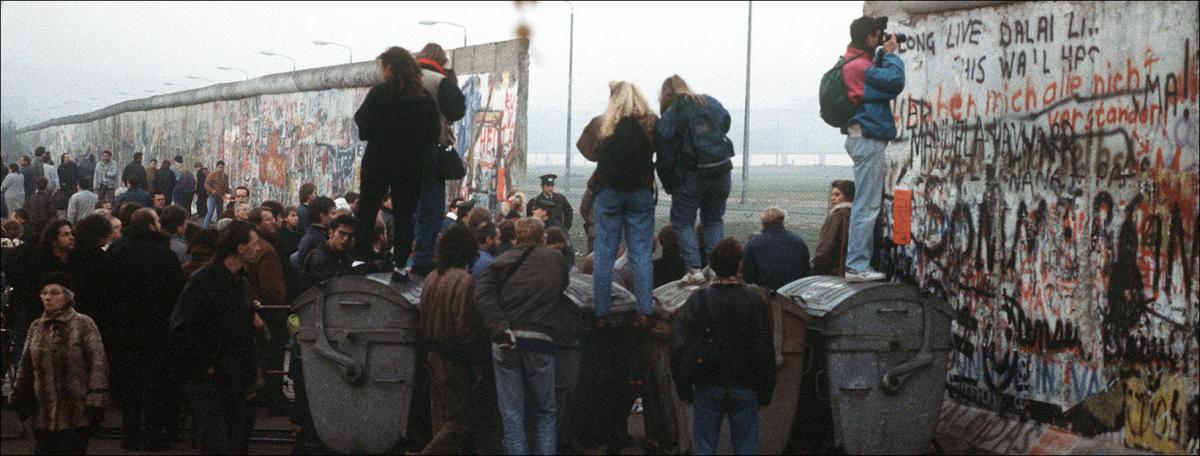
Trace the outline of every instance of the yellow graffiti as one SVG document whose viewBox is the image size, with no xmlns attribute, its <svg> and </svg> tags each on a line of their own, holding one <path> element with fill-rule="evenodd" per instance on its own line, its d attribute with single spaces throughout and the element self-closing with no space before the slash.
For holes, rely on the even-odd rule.
<svg viewBox="0 0 1200 456">
<path fill-rule="evenodd" d="M 1123 433 L 1124 444 L 1128 447 L 1137 447 L 1159 452 L 1176 453 L 1184 451 L 1188 430 L 1184 427 L 1187 420 L 1187 401 L 1191 397 L 1184 389 L 1184 380 L 1176 374 L 1165 374 L 1159 378 L 1157 388 L 1150 390 L 1156 382 L 1147 380 L 1147 376 L 1132 377 L 1125 382 L 1125 412 L 1126 418 Z"/>
</svg>

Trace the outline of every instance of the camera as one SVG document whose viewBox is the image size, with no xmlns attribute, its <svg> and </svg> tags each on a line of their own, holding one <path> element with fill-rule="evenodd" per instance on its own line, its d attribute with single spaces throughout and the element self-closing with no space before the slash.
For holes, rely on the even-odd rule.
<svg viewBox="0 0 1200 456">
<path fill-rule="evenodd" d="M 883 35 L 883 39 L 885 42 L 888 38 L 889 33 L 886 31 L 887 27 L 888 17 L 886 16 L 882 16 L 877 18 L 877 22 L 876 22 L 878 29 Z M 903 43 L 907 41 L 908 37 L 901 33 L 894 33 L 895 37 L 897 43 Z"/>
</svg>

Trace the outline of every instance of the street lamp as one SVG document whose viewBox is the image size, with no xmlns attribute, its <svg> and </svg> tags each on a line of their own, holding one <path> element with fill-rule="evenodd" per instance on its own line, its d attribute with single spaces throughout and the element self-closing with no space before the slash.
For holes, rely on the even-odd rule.
<svg viewBox="0 0 1200 456">
<path fill-rule="evenodd" d="M 198 77 L 193 75 L 189 75 L 185 78 L 196 80 L 201 80 L 207 82 L 211 84 L 217 84 L 215 81 L 205 78 Z"/>
<path fill-rule="evenodd" d="M 350 54 L 350 63 L 353 63 L 353 56 L 352 49 L 349 47 L 338 43 L 323 41 L 317 40 L 319 41 L 313 41 L 313 44 L 320 46 L 331 45 L 341 47 L 347 50 Z"/>
<path fill-rule="evenodd" d="M 157 94 L 161 93 L 161 92 L 153 90 L 147 89 L 145 91 L 146 93 Z"/>
<path fill-rule="evenodd" d="M 248 80 L 248 73 L 245 71 L 237 68 L 224 66 L 219 66 L 215 68 L 219 70 L 236 71 L 240 72 L 245 76 L 245 80 Z"/>
<path fill-rule="evenodd" d="M 119 95 L 134 96 L 139 96 L 133 93 L 122 91 L 118 92 Z"/>
<path fill-rule="evenodd" d="M 749 157 L 750 152 L 749 143 L 750 96 L 751 70 L 751 41 L 752 19 L 752 1 L 748 1 L 747 32 L 747 46 L 746 69 L 744 111 L 743 146 L 742 186 L 740 201 L 742 205 L 746 203 L 750 162 Z"/>
<path fill-rule="evenodd" d="M 467 31 L 466 27 L 459 24 L 449 22 L 441 21 L 422 20 L 417 23 L 423 25 L 429 26 L 441 24 L 445 25 L 449 25 L 457 27 L 461 29 L 463 33 L 463 47 L 467 47 Z"/>
<path fill-rule="evenodd" d="M 296 62 L 294 58 L 284 55 L 267 51 L 262 51 L 261 54 L 267 56 L 273 56 L 286 58 L 292 61 L 292 65 L 293 67 L 292 71 L 295 72 L 296 70 Z"/>
<path fill-rule="evenodd" d="M 169 82 L 164 82 L 165 87 L 166 86 L 170 86 L 181 87 L 185 89 L 189 89 L 190 88 L 186 86 L 181 84 Z"/>
<path fill-rule="evenodd" d="M 572 125 L 573 66 L 573 38 L 574 10 L 572 1 L 563 0 L 571 7 L 570 18 L 569 59 L 568 80 L 568 100 L 566 123 L 567 123 L 566 134 L 566 168 L 565 173 L 569 178 L 571 170 L 571 161 L 572 151 L 571 147 L 572 133 L 571 129 Z"/>
</svg>

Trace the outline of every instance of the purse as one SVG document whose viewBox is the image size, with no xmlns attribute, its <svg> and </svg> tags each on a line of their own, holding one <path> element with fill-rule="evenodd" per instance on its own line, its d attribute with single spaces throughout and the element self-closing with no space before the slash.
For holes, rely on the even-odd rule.
<svg viewBox="0 0 1200 456">
<path fill-rule="evenodd" d="M 438 145 L 437 168 L 437 177 L 441 180 L 458 180 L 464 178 L 466 174 L 465 166 L 462 160 L 452 144 Z"/>
</svg>

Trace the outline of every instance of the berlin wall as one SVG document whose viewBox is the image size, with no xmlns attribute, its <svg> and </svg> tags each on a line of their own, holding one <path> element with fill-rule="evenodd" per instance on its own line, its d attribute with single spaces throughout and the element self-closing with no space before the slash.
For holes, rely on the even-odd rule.
<svg viewBox="0 0 1200 456">
<path fill-rule="evenodd" d="M 197 160 L 210 168 L 219 160 L 225 160 L 231 186 L 246 185 L 257 202 L 270 199 L 296 205 L 299 186 L 312 181 L 320 194 L 335 197 L 358 188 L 359 167 L 366 142 L 360 141 L 353 117 L 370 87 L 383 81 L 376 62 L 370 61 L 265 76 L 248 81 L 224 84 L 126 102 L 86 114 L 57 119 L 17 130 L 18 151 L 5 151 L 32 155 L 33 148 L 44 145 L 55 156 L 66 151 L 77 157 L 110 149 L 121 166 L 132 160 L 134 152 L 144 152 L 146 162 L 182 155 L 189 166 Z M 455 125 L 457 148 L 469 170 L 465 180 L 449 182 L 448 198 L 457 194 L 494 207 L 524 183 L 526 146 L 526 115 L 528 92 L 528 40 L 514 40 L 450 50 L 451 61 L 467 99 L 467 115 Z"/>
<path fill-rule="evenodd" d="M 1197 387 L 1200 304 L 1200 219 L 1197 157 L 1200 63 L 1197 4 L 1189 2 L 885 2 L 868 1 L 864 12 L 891 17 L 890 29 L 911 37 L 898 50 L 907 70 L 906 91 L 891 105 L 901 136 L 889 145 L 883 236 L 895 244 L 876 260 L 905 280 L 944 296 L 959 313 L 952 329 L 955 345 L 947 381 L 950 399 L 1012 417 L 1033 420 L 1133 448 L 1176 453 L 1198 451 Z M 1011 436 L 1017 454 L 1023 451 L 1021 434 Z"/>
</svg>

